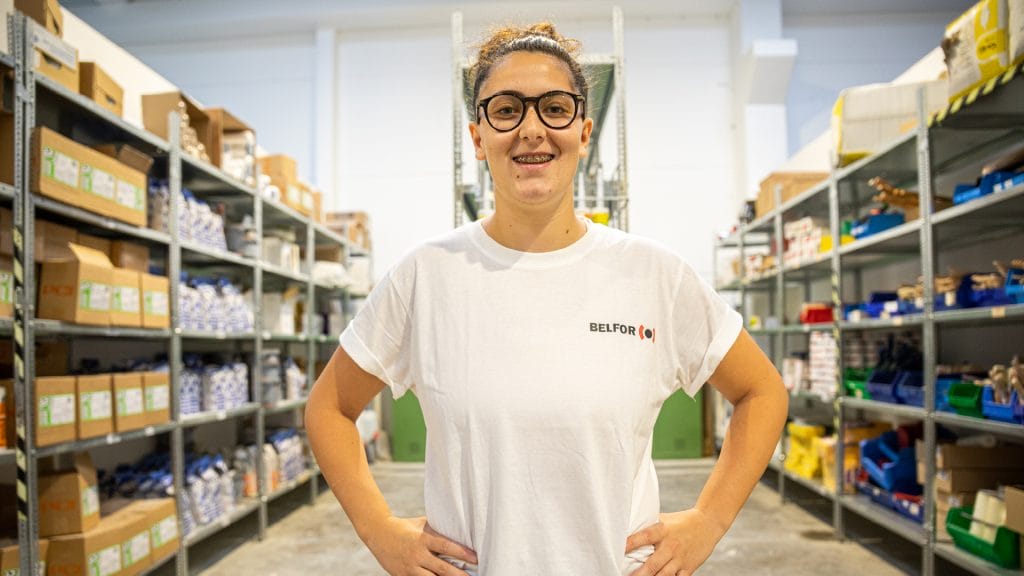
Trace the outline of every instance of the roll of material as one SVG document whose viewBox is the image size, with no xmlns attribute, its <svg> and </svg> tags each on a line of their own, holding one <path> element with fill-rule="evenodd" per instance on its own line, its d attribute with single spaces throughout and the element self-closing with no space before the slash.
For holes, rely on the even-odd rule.
<svg viewBox="0 0 1024 576">
<path fill-rule="evenodd" d="M 994 543 L 998 527 L 1005 524 L 1006 516 L 1006 510 L 1005 503 L 997 491 L 989 490 L 980 490 L 977 495 L 972 520 L 969 531 L 971 535 L 990 543 Z"/>
</svg>

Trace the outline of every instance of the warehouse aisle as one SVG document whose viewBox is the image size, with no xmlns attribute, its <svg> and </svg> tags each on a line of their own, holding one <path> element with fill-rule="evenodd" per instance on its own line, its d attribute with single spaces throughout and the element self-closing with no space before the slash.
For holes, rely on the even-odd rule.
<svg viewBox="0 0 1024 576">
<path fill-rule="evenodd" d="M 826 565 L 831 576 L 893 575 L 903 573 L 858 545 L 851 543 L 841 544 L 831 540 L 829 527 L 796 505 L 781 506 L 777 492 L 759 484 L 732 531 L 699 574 L 706 575 L 758 574 L 762 576 L 781 576 L 820 575 Z M 377 576 L 383 574 L 370 553 L 364 548 L 331 494 L 323 494 L 314 507 L 304 507 L 269 528 L 267 541 L 250 541 L 230 552 L 204 574 L 234 576 L 240 574 L 261 574 L 265 576 L 282 576 L 318 574 L 344 574 L 348 576 Z M 422 465 L 383 463 L 375 466 L 374 475 L 395 512 L 404 516 L 422 515 Z M 658 467 L 665 509 L 679 509 L 691 505 L 710 470 L 710 461 L 661 462 Z"/>
</svg>

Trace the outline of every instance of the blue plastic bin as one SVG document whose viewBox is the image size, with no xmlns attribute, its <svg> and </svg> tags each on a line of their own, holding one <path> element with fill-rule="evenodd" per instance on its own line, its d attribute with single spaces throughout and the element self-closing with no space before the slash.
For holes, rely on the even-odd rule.
<svg viewBox="0 0 1024 576">
<path fill-rule="evenodd" d="M 882 372 L 877 371 L 873 371 L 866 384 L 866 389 L 871 395 L 872 400 L 896 404 L 901 403 L 896 392 L 896 386 L 901 374 L 900 372 Z"/>
<path fill-rule="evenodd" d="M 994 401 L 994 390 L 990 387 L 986 386 L 982 392 L 982 413 L 987 419 L 1010 423 L 1024 423 L 1024 419 L 1020 418 L 1024 413 L 1021 409 L 1018 409 L 1019 403 L 1017 391 L 1012 392 L 1010 404 L 999 404 Z"/>
<path fill-rule="evenodd" d="M 1012 177 L 1004 178 L 1001 182 L 997 182 L 994 186 L 994 192 L 1001 192 L 1024 184 L 1024 171 L 1013 175 Z"/>
<path fill-rule="evenodd" d="M 855 225 L 851 230 L 851 235 L 857 239 L 862 239 L 900 225 L 904 223 L 906 217 L 901 213 L 892 213 L 888 214 L 881 214 L 868 217 L 867 221 L 861 224 Z"/>
<path fill-rule="evenodd" d="M 976 307 L 986 307 L 1011 305 L 1016 303 L 1015 297 L 1008 295 L 1005 287 L 1002 288 L 979 290 L 972 291 L 971 298 L 972 305 Z"/>
<path fill-rule="evenodd" d="M 911 372 L 909 371 L 900 373 L 901 375 L 897 381 L 895 393 L 900 403 L 920 407 L 924 407 L 924 391 L 923 372 Z"/>
<path fill-rule="evenodd" d="M 955 409 L 949 404 L 949 389 L 954 384 L 962 381 L 963 374 L 950 374 L 937 377 L 936 383 L 936 410 L 949 413 L 956 413 Z"/>
<path fill-rule="evenodd" d="M 861 466 L 871 479 L 882 488 L 890 492 L 900 492 L 913 495 L 921 494 L 922 489 L 916 480 L 916 471 L 915 450 L 913 446 L 899 449 L 897 432 L 886 432 L 879 438 L 862 441 L 860 445 Z"/>
</svg>

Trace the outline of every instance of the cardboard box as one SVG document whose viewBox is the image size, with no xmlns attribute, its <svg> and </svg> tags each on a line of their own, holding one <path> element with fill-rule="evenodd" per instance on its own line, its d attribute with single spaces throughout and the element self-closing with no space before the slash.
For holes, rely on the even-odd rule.
<svg viewBox="0 0 1024 576">
<path fill-rule="evenodd" d="M 1024 534 L 1024 486 L 1007 486 L 1005 490 L 1006 520 L 1005 524 L 1007 528 L 1019 533 Z"/>
<path fill-rule="evenodd" d="M 776 187 L 781 186 L 782 202 L 786 202 L 794 197 L 820 183 L 828 177 L 828 173 L 810 172 L 774 172 L 761 181 L 759 192 L 755 205 L 755 211 L 756 217 L 760 218 L 775 208 L 775 195 Z"/>
<path fill-rule="evenodd" d="M 109 259 L 111 256 L 111 250 L 112 242 L 108 239 L 82 233 L 78 233 L 75 242 L 78 245 L 87 247 L 102 253 Z"/>
<path fill-rule="evenodd" d="M 174 498 L 162 498 L 160 499 L 148 499 L 134 501 L 128 509 L 129 513 L 135 514 L 144 518 L 145 523 L 149 528 L 151 556 L 153 564 L 175 553 L 179 540 L 176 507 Z"/>
<path fill-rule="evenodd" d="M 75 94 L 79 92 L 79 65 L 77 49 L 66 42 L 56 35 L 34 22 L 29 22 L 28 30 L 32 37 L 32 44 L 34 48 L 34 68 L 37 73 L 48 77 Z"/>
<path fill-rule="evenodd" d="M 978 446 L 960 446 L 950 443 L 936 444 L 936 469 L 965 468 L 1009 468 L 1024 469 L 1024 446 L 1016 445 L 1005 445 L 989 448 Z M 924 459 L 925 449 L 923 440 L 917 440 L 915 447 L 918 460 Z"/>
<path fill-rule="evenodd" d="M 157 425 L 169 422 L 171 418 L 170 409 L 170 389 L 169 374 L 165 372 L 142 372 L 145 404 L 146 425 Z"/>
<path fill-rule="evenodd" d="M 292 157 L 282 154 L 264 156 L 259 158 L 260 173 L 272 177 L 279 177 L 286 181 L 294 183 L 298 181 L 297 163 Z"/>
<path fill-rule="evenodd" d="M 148 155 L 127 144 L 105 144 L 94 146 L 94 149 L 112 158 L 134 170 L 147 174 L 154 163 L 154 159 Z"/>
<path fill-rule="evenodd" d="M 39 535 L 54 536 L 85 532 L 97 526 L 100 520 L 99 496 L 96 471 L 88 453 L 75 453 L 73 468 L 39 475 L 38 481 L 39 499 Z"/>
<path fill-rule="evenodd" d="M 20 573 L 20 562 L 19 547 L 16 539 L 9 543 L 4 542 L 0 544 L 0 574 L 7 576 L 18 576 Z M 42 576 L 46 574 L 46 560 L 49 548 L 49 541 L 45 539 L 39 539 L 37 546 L 38 555 L 37 560 L 38 574 Z"/>
<path fill-rule="evenodd" d="M 75 378 L 71 376 L 55 376 L 35 378 L 35 395 L 37 404 L 36 421 L 36 443 L 39 447 L 75 440 L 77 432 L 76 419 L 76 397 Z M 13 402 L 8 412 L 8 418 L 13 419 Z"/>
<path fill-rule="evenodd" d="M 315 246 L 315 262 L 325 262 L 344 263 L 344 247 L 332 244 L 332 245 Z"/>
<path fill-rule="evenodd" d="M 169 303 L 169 282 L 167 277 L 144 274 L 140 274 L 140 283 L 143 295 L 143 328 L 170 328 Z"/>
<path fill-rule="evenodd" d="M 13 264 L 13 259 L 6 256 L 0 256 L 0 318 L 8 318 L 13 317 L 14 311 L 14 287 Z"/>
<path fill-rule="evenodd" d="M 286 204 L 293 208 L 301 214 L 308 216 L 312 216 L 315 204 L 312 187 L 305 182 L 299 181 L 296 186 L 298 190 L 298 198 L 294 199 L 290 197 L 286 197 L 287 199 Z M 293 204 L 293 200 L 297 200 L 297 203 Z"/>
<path fill-rule="evenodd" d="M 950 100 L 955 100 L 1000 74 L 1009 65 L 1008 38 L 1008 17 L 1006 0 L 982 0 L 947 26 L 942 43 L 948 75 Z"/>
<path fill-rule="evenodd" d="M 58 37 L 62 37 L 64 27 L 62 10 L 57 0 L 14 0 L 14 7 Z M 6 52 L 6 44 L 4 44 L 4 49 Z"/>
<path fill-rule="evenodd" d="M 959 493 L 974 492 L 978 490 L 994 488 L 1001 484 L 1016 483 L 1024 481 L 1024 471 L 1018 469 L 1002 468 L 954 468 L 936 471 L 935 485 L 936 490 L 948 493 Z"/>
<path fill-rule="evenodd" d="M 32 175 L 32 190 L 45 196 L 138 226 L 146 226 L 146 174 L 130 168 L 108 156 L 71 140 L 46 128 L 37 128 L 33 134 Z"/>
<path fill-rule="evenodd" d="M 116 240 L 111 243 L 111 258 L 112 264 L 116 267 L 134 271 L 140 273 L 148 273 L 149 269 L 149 249 L 147 246 L 126 241 Z"/>
<path fill-rule="evenodd" d="M 144 127 L 149 131 L 166 140 L 169 139 L 168 114 L 172 111 L 186 113 L 190 128 L 195 129 L 198 140 L 208 152 L 212 149 L 212 132 L 210 118 L 200 105 L 182 92 L 169 92 L 157 94 L 142 95 L 143 121 Z"/>
<path fill-rule="evenodd" d="M 320 223 L 324 223 L 323 200 L 323 196 L 321 192 L 317 190 L 313 190 L 313 212 L 312 217 L 315 222 Z"/>
<path fill-rule="evenodd" d="M 83 439 L 110 434 L 114 431 L 112 381 L 110 374 L 102 375 L 81 375 L 76 377 L 78 439 Z"/>
<path fill-rule="evenodd" d="M 34 232 L 33 257 L 35 262 L 40 263 L 49 260 L 59 260 L 71 257 L 72 253 L 67 245 L 77 241 L 77 232 L 72 228 L 55 224 L 44 220 L 35 220 Z M 0 207 L 0 255 L 13 256 L 13 215 L 10 210 Z"/>
<path fill-rule="evenodd" d="M 225 136 L 231 137 L 248 133 L 252 135 L 253 153 L 255 152 L 255 130 L 223 108 L 207 108 L 206 112 L 210 119 L 211 125 L 211 146 L 208 150 L 211 163 L 221 168 L 225 168 Z M 247 178 L 238 178 L 244 182 Z"/>
<path fill-rule="evenodd" d="M 42 269 L 37 317 L 91 325 L 109 325 L 110 317 L 113 266 L 105 255 L 95 250 L 74 244 L 68 245 L 73 253 L 73 259 L 43 263 Z"/>
<path fill-rule="evenodd" d="M 141 327 L 143 314 L 142 309 L 141 287 L 140 272 L 114 267 L 112 271 L 112 290 L 110 314 L 110 322 L 111 326 Z"/>
<path fill-rule="evenodd" d="M 101 68 L 95 62 L 81 62 L 79 67 L 80 75 L 79 91 L 83 95 L 93 100 L 103 108 L 120 117 L 123 115 L 123 104 L 124 92 L 122 87 L 117 83 Z"/>
<path fill-rule="evenodd" d="M 901 84 L 876 84 L 849 88 L 842 91 L 833 108 L 831 123 L 833 165 L 844 166 L 874 153 L 906 133 L 916 128 L 918 120 L 918 91 L 923 88 L 927 94 L 927 109 L 929 114 L 938 111 L 948 104 L 948 83 L 945 79 L 928 82 Z"/>
<path fill-rule="evenodd" d="M 60 536 L 51 539 L 47 559 L 49 575 L 87 575 L 120 576 L 126 573 L 122 571 L 122 545 L 128 530 L 122 518 L 103 518 L 91 529 L 86 532 Z"/>
<path fill-rule="evenodd" d="M 138 501 L 133 501 L 127 506 L 116 512 L 109 517 L 109 521 L 113 524 L 119 526 L 121 537 L 121 571 L 118 576 L 134 576 L 144 571 L 152 565 L 152 554 L 149 516 L 137 507 Z"/>
<path fill-rule="evenodd" d="M 113 375 L 113 386 L 115 407 L 114 412 L 114 430 L 119 433 L 146 427 L 145 398 L 142 373 L 118 373 Z"/>
</svg>

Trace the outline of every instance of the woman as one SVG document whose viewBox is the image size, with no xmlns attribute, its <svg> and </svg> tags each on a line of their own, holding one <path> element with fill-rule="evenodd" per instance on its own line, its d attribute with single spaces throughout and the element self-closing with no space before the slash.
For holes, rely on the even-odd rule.
<svg viewBox="0 0 1024 576">
<path fill-rule="evenodd" d="M 545 23 L 525 28 L 502 28 L 482 45 L 473 73 L 477 119 L 469 127 L 478 159 L 487 161 L 495 185 L 495 214 L 419 246 L 386 274 L 341 338 L 341 345 L 314 387 L 306 412 L 310 440 L 323 472 L 361 539 L 391 575 L 682 575 L 697 570 L 723 536 L 766 467 L 785 419 L 787 398 L 777 372 L 742 328 L 740 317 L 677 256 L 657 243 L 590 223 L 573 213 L 573 182 L 579 160 L 587 151 L 593 124 L 585 115 L 587 83 L 576 57 L 579 46 Z M 729 433 L 717 464 L 693 509 L 660 516 L 657 479 L 651 458 L 652 429 L 663 401 L 678 388 L 693 396 L 707 380 L 736 406 Z M 426 518 L 394 518 L 369 472 L 353 421 L 365 405 L 387 384 L 397 397 L 413 388 L 422 406 L 428 430 L 425 488 Z"/>
</svg>

